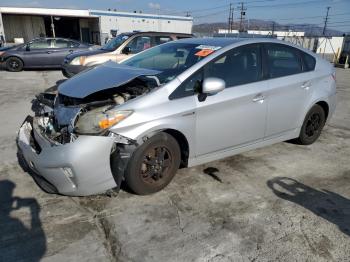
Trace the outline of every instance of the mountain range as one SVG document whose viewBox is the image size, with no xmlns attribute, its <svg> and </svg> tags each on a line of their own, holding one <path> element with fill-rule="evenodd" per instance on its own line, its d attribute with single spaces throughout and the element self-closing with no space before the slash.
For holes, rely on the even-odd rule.
<svg viewBox="0 0 350 262">
<path fill-rule="evenodd" d="M 245 29 L 254 30 L 272 30 L 274 27 L 274 31 L 290 31 L 288 30 L 297 31 L 304 31 L 306 36 L 321 36 L 322 34 L 323 28 L 317 25 L 311 24 L 282 24 L 271 21 L 262 20 L 256 19 L 250 19 L 249 22 L 245 20 L 243 24 Z M 222 22 L 218 22 L 216 23 L 205 23 L 193 25 L 193 33 L 197 35 L 206 36 L 211 36 L 216 33 L 217 33 L 219 29 L 228 29 L 228 23 Z M 327 29 L 325 35 L 330 36 L 341 36 L 345 33 L 339 30 Z M 240 26 L 240 22 L 233 22 L 233 29 L 238 30 Z"/>
</svg>

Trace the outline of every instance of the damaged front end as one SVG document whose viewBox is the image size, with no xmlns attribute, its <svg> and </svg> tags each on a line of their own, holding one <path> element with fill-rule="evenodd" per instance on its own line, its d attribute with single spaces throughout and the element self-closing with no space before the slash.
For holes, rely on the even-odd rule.
<svg viewBox="0 0 350 262">
<path fill-rule="evenodd" d="M 71 89 L 77 88 L 76 83 L 83 81 L 86 85 L 86 80 L 94 76 L 89 70 L 80 80 L 79 76 L 65 82 L 63 88 L 59 87 L 57 94 L 49 93 L 39 94 L 33 102 L 32 109 L 36 115 L 30 120 L 26 119 L 19 132 L 18 145 L 28 166 L 39 176 L 55 188 L 58 193 L 69 195 L 88 195 L 101 193 L 113 188 L 119 189 L 124 177 L 124 173 L 131 155 L 138 145 L 135 141 L 109 131 L 109 129 L 133 113 L 131 110 L 118 110 L 119 106 L 135 98 L 146 94 L 160 84 L 155 77 L 144 74 L 140 71 L 118 81 L 107 83 L 104 88 L 100 85 L 94 89 L 73 92 Z"/>
</svg>

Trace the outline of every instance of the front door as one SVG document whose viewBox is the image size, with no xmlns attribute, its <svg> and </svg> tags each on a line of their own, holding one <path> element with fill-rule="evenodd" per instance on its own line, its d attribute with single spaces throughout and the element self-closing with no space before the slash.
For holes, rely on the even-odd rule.
<svg viewBox="0 0 350 262">
<path fill-rule="evenodd" d="M 261 49 L 259 45 L 254 44 L 238 47 L 228 52 L 206 65 L 203 69 L 203 79 L 210 77 L 222 78 L 226 83 L 226 89 L 215 95 L 207 97 L 205 101 L 201 102 L 197 99 L 196 102 L 196 156 L 201 156 L 218 151 L 250 144 L 260 141 L 264 138 L 265 132 L 267 105 L 265 98 L 265 91 L 267 88 L 267 81 L 259 81 L 262 79 L 261 64 Z"/>
<path fill-rule="evenodd" d="M 23 55 L 24 65 L 27 67 L 43 67 L 50 66 L 52 63 L 52 53 L 53 55 L 51 44 L 51 39 L 38 39 L 28 43 L 27 48 L 23 50 Z"/>
</svg>

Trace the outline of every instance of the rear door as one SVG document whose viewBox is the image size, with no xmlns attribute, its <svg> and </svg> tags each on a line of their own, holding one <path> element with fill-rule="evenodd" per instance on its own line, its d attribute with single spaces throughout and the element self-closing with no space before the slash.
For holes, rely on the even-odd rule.
<svg viewBox="0 0 350 262">
<path fill-rule="evenodd" d="M 75 48 L 79 47 L 79 43 L 75 42 L 65 39 L 54 39 L 52 43 L 52 66 L 61 66 L 65 57 L 71 53 L 73 53 Z"/>
<path fill-rule="evenodd" d="M 254 143 L 263 140 L 265 133 L 265 129 L 267 106 L 264 96 L 267 86 L 267 81 L 262 81 L 261 47 L 257 44 L 253 44 L 235 48 L 206 65 L 203 69 L 203 79 L 210 77 L 214 77 L 222 79 L 226 82 L 226 89 L 215 95 L 207 97 L 205 101 L 201 102 L 197 99 L 196 102 L 196 155 L 200 156 L 214 152 Z"/>
<path fill-rule="evenodd" d="M 301 126 L 300 120 L 304 113 L 307 102 L 310 98 L 313 81 L 313 72 L 306 70 L 303 69 L 303 63 L 301 50 L 282 44 L 270 43 L 264 45 L 264 53 L 265 67 L 267 68 L 266 77 L 269 79 L 268 84 L 268 90 L 266 93 L 266 97 L 268 102 L 267 121 L 266 138 L 279 136 L 286 132 L 290 131 Z"/>
</svg>

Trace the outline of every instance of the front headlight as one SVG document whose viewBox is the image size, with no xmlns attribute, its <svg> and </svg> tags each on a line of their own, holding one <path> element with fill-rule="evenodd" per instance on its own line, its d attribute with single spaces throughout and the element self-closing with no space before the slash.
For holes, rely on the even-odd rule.
<svg viewBox="0 0 350 262">
<path fill-rule="evenodd" d="M 84 56 L 79 56 L 81 57 L 76 57 L 69 63 L 72 65 L 83 65 L 85 61 L 86 57 Z"/>
<path fill-rule="evenodd" d="M 0 56 L 1 56 L 6 52 L 2 51 L 4 52 L 0 52 Z"/>
<path fill-rule="evenodd" d="M 75 132 L 82 134 L 98 134 L 119 123 L 126 118 L 131 115 L 133 111 L 127 110 L 121 110 L 111 109 L 107 111 L 108 107 L 103 107 L 105 108 L 100 108 L 94 109 L 83 114 L 79 117 L 77 122 L 75 126 Z"/>
</svg>

